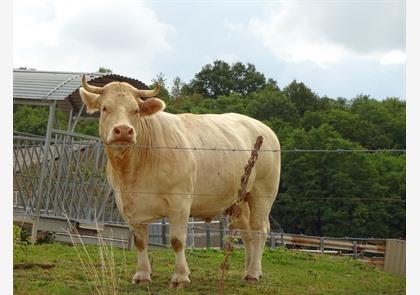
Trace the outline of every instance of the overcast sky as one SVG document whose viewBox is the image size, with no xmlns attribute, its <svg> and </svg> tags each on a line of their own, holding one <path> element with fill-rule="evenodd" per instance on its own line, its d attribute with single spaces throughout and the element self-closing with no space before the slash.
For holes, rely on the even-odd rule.
<svg viewBox="0 0 420 295">
<path fill-rule="evenodd" d="M 37 0 L 14 0 L 14 67 L 27 66 L 40 70 L 81 71 L 92 72 L 103 66 L 111 68 L 115 73 L 136 78 L 148 84 L 160 72 L 164 73 L 169 83 L 176 75 L 187 83 L 205 64 L 211 63 L 216 59 L 222 59 L 230 63 L 238 61 L 254 64 L 266 77 L 275 79 L 281 88 L 295 79 L 303 82 L 321 96 L 351 98 L 362 93 L 380 99 L 393 96 L 405 99 L 405 2 L 398 0 L 347 0 L 245 1 L 144 1 L 125 0 L 117 1 L 76 0 L 70 1 Z"/>
</svg>

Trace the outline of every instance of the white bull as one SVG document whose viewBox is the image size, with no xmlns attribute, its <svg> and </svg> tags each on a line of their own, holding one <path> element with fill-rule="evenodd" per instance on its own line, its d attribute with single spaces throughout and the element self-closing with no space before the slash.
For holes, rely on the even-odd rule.
<svg viewBox="0 0 420 295">
<path fill-rule="evenodd" d="M 166 103 L 155 97 L 159 90 L 158 86 L 152 90 L 139 90 L 124 82 L 112 82 L 101 88 L 87 84 L 83 75 L 83 85 L 80 89 L 80 94 L 89 114 L 100 110 L 99 134 L 103 141 L 108 158 L 107 169 L 107 178 L 115 192 L 118 207 L 125 221 L 133 232 L 138 255 L 137 269 L 132 281 L 136 283 L 151 283 L 151 267 L 147 253 L 148 239 L 147 224 L 163 217 L 168 217 L 170 225 L 170 242 L 176 257 L 174 273 L 169 286 L 181 288 L 189 285 L 189 271 L 184 252 L 188 220 L 190 216 L 209 220 L 223 213 L 236 199 L 243 170 L 251 152 L 237 152 L 182 149 L 152 148 L 150 147 L 200 147 L 238 149 L 252 149 L 255 140 L 260 134 L 264 139 L 262 149 L 280 150 L 280 144 L 274 132 L 261 122 L 246 116 L 233 113 L 217 115 L 213 114 L 202 115 L 186 114 L 175 115 L 163 112 Z M 236 222 L 244 244 L 246 257 L 244 278 L 249 281 L 258 281 L 262 275 L 261 259 L 269 227 L 269 213 L 277 194 L 280 175 L 280 152 L 261 152 L 249 180 L 247 190 L 250 194 L 242 208 L 240 216 Z"/>
</svg>

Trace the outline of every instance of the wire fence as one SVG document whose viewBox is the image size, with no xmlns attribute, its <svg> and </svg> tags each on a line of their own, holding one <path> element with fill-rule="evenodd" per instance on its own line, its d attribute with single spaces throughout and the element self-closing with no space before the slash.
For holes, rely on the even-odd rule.
<svg viewBox="0 0 420 295">
<path fill-rule="evenodd" d="M 154 149 L 180 150 L 203 151 L 226 152 L 251 152 L 255 149 L 247 149 L 231 147 L 199 147 L 177 146 L 144 145 L 138 144 L 115 144 L 93 143 L 97 147 L 120 148 Z M 310 149 L 295 148 L 291 149 L 262 149 L 258 152 L 289 153 L 406 153 L 406 149 L 348 149 L 344 148 L 326 149 Z M 65 145 L 76 146 L 82 144 L 90 144 L 93 142 L 85 141 L 87 142 L 74 143 L 62 142 L 58 141 L 55 143 L 62 145 L 67 146 Z M 39 144 L 14 144 L 14 148 L 39 147 Z"/>
<path fill-rule="evenodd" d="M 214 192 L 210 193 L 191 191 L 172 191 L 162 192 L 135 190 L 113 190 L 108 184 L 105 177 L 106 157 L 105 148 L 127 148 L 127 145 L 103 144 L 99 138 L 84 135 L 70 134 L 57 130 L 53 130 L 54 135 L 45 155 L 44 139 L 24 133 L 15 132 L 14 139 L 14 188 L 16 186 L 14 208 L 31 216 L 35 211 L 35 205 L 39 202 L 42 216 L 60 217 L 65 213 L 77 220 L 108 222 L 115 224 L 124 223 L 117 210 L 114 195 L 116 193 L 138 194 L 145 198 L 159 195 L 178 196 L 197 198 L 212 198 L 216 197 L 235 198 L 236 192 Z M 278 195 L 262 194 L 257 197 L 264 198 L 277 199 L 277 202 L 292 202 L 296 201 L 309 202 L 385 202 L 406 204 L 405 196 L 387 196 L 357 195 L 353 196 L 333 195 Z M 292 149 L 262 149 L 258 152 L 289 153 L 330 153 L 339 154 L 362 153 L 406 153 L 405 149 L 307 149 L 296 148 Z M 152 145 L 133 144 L 128 147 L 143 149 L 166 149 L 184 151 L 237 153 L 254 151 L 254 149 L 247 149 L 225 146 L 203 147 Z M 39 177 L 39 167 L 47 160 L 45 178 L 41 181 Z M 38 198 L 40 185 L 42 187 L 42 195 Z M 213 177 L 223 177 L 221 174 Z"/>
</svg>

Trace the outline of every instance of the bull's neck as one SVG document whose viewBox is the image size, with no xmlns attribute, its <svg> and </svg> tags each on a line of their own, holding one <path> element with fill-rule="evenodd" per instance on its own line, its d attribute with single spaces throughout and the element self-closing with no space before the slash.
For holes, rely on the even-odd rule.
<svg viewBox="0 0 420 295">
<path fill-rule="evenodd" d="M 112 173 L 122 181 L 120 182 L 132 182 L 131 176 L 134 177 L 141 177 L 141 173 L 149 173 L 154 166 L 162 150 L 154 147 L 157 146 L 162 145 L 162 128 L 158 119 L 155 116 L 151 117 L 141 118 L 134 127 L 137 132 L 136 145 L 130 145 L 118 147 L 106 146 L 106 152 L 111 165 Z"/>
</svg>

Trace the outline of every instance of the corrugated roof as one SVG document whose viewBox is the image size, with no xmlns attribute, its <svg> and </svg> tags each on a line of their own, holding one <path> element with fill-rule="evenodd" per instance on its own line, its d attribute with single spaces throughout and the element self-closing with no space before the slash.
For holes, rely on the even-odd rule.
<svg viewBox="0 0 420 295">
<path fill-rule="evenodd" d="M 68 110 L 73 107 L 77 112 L 82 104 L 78 89 L 80 89 L 82 72 L 65 72 L 43 71 L 19 70 L 13 70 L 13 100 L 57 100 L 59 109 Z M 93 85 L 98 86 L 103 86 L 110 82 L 115 81 L 126 82 L 139 89 L 149 89 L 145 84 L 138 80 L 115 74 L 89 73 L 85 73 L 88 81 Z"/>
</svg>

